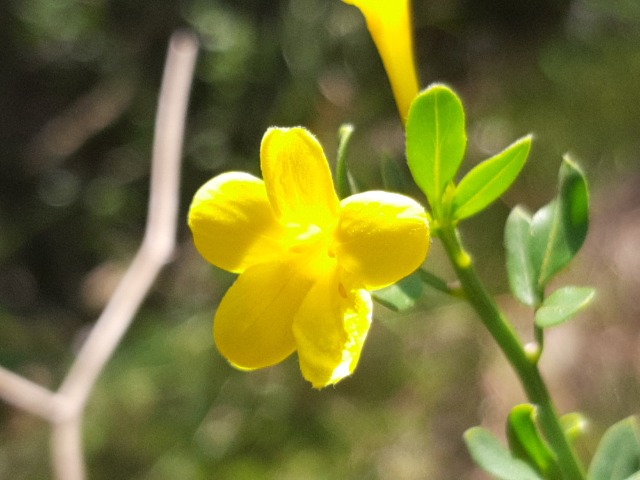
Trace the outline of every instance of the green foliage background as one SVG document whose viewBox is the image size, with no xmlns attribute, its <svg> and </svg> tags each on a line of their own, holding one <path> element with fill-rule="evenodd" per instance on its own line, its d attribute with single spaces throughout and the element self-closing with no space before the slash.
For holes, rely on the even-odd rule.
<svg viewBox="0 0 640 480">
<path fill-rule="evenodd" d="M 0 289 L 0 364 L 52 388 L 59 384 L 79 344 L 138 245 L 144 223 L 154 115 L 167 41 L 177 27 L 195 28 L 202 40 L 187 129 L 182 187 L 182 219 L 195 189 L 218 172 L 234 169 L 258 172 L 258 144 L 267 126 L 305 125 L 318 136 L 333 160 L 339 125 L 347 120 L 357 126 L 349 158 L 357 182 L 368 189 L 382 187 L 381 158 L 403 163 L 403 135 L 384 72 L 358 11 L 337 0 L 185 0 L 181 1 L 69 0 L 15 0 L 0 3 Z M 328 390 L 314 391 L 300 377 L 295 357 L 274 368 L 250 374 L 233 371 L 214 349 L 210 331 L 214 308 L 233 278 L 208 266 L 195 252 L 184 221 L 175 261 L 167 267 L 98 385 L 87 412 L 85 436 L 91 479 L 300 479 L 479 479 L 463 446 L 462 431 L 479 423 L 500 432 L 509 408 L 524 399 L 506 365 L 468 308 L 429 290 L 418 310 L 398 316 L 380 307 L 356 375 Z M 464 99 L 469 125 L 469 157 L 478 162 L 531 131 L 535 134 L 531 156 L 521 178 L 501 203 L 468 222 L 464 229 L 485 278 L 497 294 L 507 291 L 501 231 L 510 208 L 520 202 L 535 210 L 551 199 L 561 155 L 569 149 L 585 168 L 595 191 L 593 228 L 577 264 L 567 275 L 599 288 L 598 304 L 577 321 L 549 333 L 544 369 L 564 411 L 579 409 L 592 419 L 592 428 L 579 446 L 588 457 L 604 427 L 637 411 L 640 383 L 638 312 L 634 296 L 639 290 L 640 186 L 640 6 L 629 0 L 539 0 L 528 2 L 456 0 L 414 1 L 417 48 L 423 85 L 437 80 L 452 85 Z M 0 479 L 49 478 L 48 426 L 0 402 Z M 428 267 L 447 277 L 444 258 L 436 245 Z M 523 313 L 511 298 L 499 296 L 504 308 L 516 317 Z M 528 336 L 533 319 L 523 316 L 517 325 Z"/>
</svg>

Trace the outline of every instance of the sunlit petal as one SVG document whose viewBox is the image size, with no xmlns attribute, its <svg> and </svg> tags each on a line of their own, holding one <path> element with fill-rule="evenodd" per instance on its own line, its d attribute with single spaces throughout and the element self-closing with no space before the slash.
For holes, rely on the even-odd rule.
<svg viewBox="0 0 640 480">
<path fill-rule="evenodd" d="M 228 172 L 215 177 L 202 186 L 195 195 L 189 211 L 189 225 L 192 231 L 195 245 L 202 256 L 215 265 L 226 270 L 239 273 L 249 266 L 280 259 L 290 246 L 290 233 L 276 221 L 270 206 L 263 181 L 246 173 L 236 172 Z"/>
<path fill-rule="evenodd" d="M 410 274 L 422 264 L 426 257 L 430 244 L 429 226 L 425 211 L 419 203 L 403 195 L 379 191 L 372 191 L 354 195 L 343 200 L 340 219 L 335 235 L 334 251 L 341 266 L 355 276 L 369 290 L 385 287 Z"/>
<path fill-rule="evenodd" d="M 343 0 L 347 3 L 355 5 L 360 9 L 365 17 L 368 28 L 378 50 L 391 84 L 401 117 L 405 121 L 412 101 L 419 92 L 419 84 L 414 59 L 412 29 L 409 0 Z"/>
<path fill-rule="evenodd" d="M 302 128 L 283 129 L 279 128 L 271 128 L 264 135 L 261 147 L 261 167 L 269 198 L 276 216 L 284 224 L 314 224 L 320 227 L 331 226 L 336 221 L 339 203 L 334 187 L 329 166 L 321 146 L 312 134 Z"/>
<path fill-rule="evenodd" d="M 334 269 L 332 273 L 321 278 L 310 290 L 295 317 L 293 328 L 298 351 L 299 362 L 303 375 L 317 389 L 336 383 L 353 372 L 357 365 L 371 321 L 372 305 L 370 294 L 365 290 L 357 289 L 342 280 L 338 270 Z"/>
<path fill-rule="evenodd" d="M 292 260 L 258 265 L 247 269 L 237 280 L 228 291 L 221 302 L 214 319 L 214 337 L 220 353 L 235 366 L 242 369 L 256 369 L 276 364 L 288 357 L 295 349 L 295 343 L 292 331 L 293 318 L 313 284 L 313 280 L 304 275 Z"/>
</svg>

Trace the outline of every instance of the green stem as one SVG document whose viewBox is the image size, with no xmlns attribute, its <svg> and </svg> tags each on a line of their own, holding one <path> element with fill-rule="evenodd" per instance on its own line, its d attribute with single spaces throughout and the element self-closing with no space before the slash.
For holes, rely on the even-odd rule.
<svg viewBox="0 0 640 480">
<path fill-rule="evenodd" d="M 463 248 L 457 230 L 452 226 L 445 226 L 440 233 L 440 237 L 470 303 L 479 315 L 483 323 L 498 344 L 516 372 L 530 402 L 537 406 L 541 426 L 551 447 L 557 456 L 561 471 L 565 480 L 584 480 L 586 475 L 564 433 L 555 407 L 537 365 L 537 360 L 528 356 L 523 345 L 514 329 L 504 316 L 478 276 L 471 257 Z"/>
</svg>

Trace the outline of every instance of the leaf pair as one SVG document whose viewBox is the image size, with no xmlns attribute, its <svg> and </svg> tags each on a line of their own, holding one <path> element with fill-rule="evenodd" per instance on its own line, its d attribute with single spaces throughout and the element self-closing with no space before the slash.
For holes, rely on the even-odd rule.
<svg viewBox="0 0 640 480">
<path fill-rule="evenodd" d="M 482 468 L 496 478 L 502 480 L 560 480 L 562 476 L 557 460 L 540 431 L 536 422 L 536 408 L 530 404 L 522 404 L 513 408 L 509 415 L 507 426 L 507 436 L 509 448 L 503 446 L 497 438 L 487 430 L 481 427 L 475 427 L 465 431 L 464 438 L 471 455 L 475 462 Z M 583 424 L 582 417 L 576 414 L 571 414 L 563 418 L 563 426 L 568 433 L 579 428 L 578 424 Z"/>
<path fill-rule="evenodd" d="M 509 444 L 509 449 L 504 446 L 487 430 L 481 427 L 475 427 L 465 431 L 464 438 L 471 455 L 475 462 L 488 473 L 501 480 L 543 480 L 549 478 L 560 478 L 556 459 L 541 434 L 535 422 L 535 406 L 528 404 L 523 404 L 513 408 L 510 413 L 507 425 L 507 436 Z"/>
<path fill-rule="evenodd" d="M 505 229 L 505 243 L 507 254 L 507 268 L 510 286 L 513 293 L 521 302 L 536 309 L 536 323 L 538 327 L 544 328 L 561 323 L 569 319 L 592 300 L 595 294 L 594 289 L 581 287 L 565 287 L 558 290 L 548 297 L 544 298 L 545 288 L 550 280 L 572 260 L 584 242 L 587 233 L 589 221 L 589 199 L 587 183 L 583 172 L 569 157 L 565 156 L 560 170 L 558 196 L 531 216 L 521 207 L 514 208 L 507 221 Z"/>
<path fill-rule="evenodd" d="M 514 182 L 524 165 L 531 146 L 531 136 L 527 136 L 517 141 L 495 156 L 479 164 L 470 171 L 453 190 L 449 190 L 461 165 L 465 152 L 467 142 L 464 111 L 461 101 L 454 92 L 445 85 L 435 84 L 419 94 L 413 103 L 409 112 L 406 129 L 407 141 L 407 157 L 410 170 L 415 181 L 427 197 L 436 218 L 444 219 L 455 222 L 469 217 L 483 210 L 500 197 Z M 452 191 L 452 198 L 447 198 L 444 191 Z"/>
<path fill-rule="evenodd" d="M 540 432 L 535 420 L 536 409 L 533 405 L 524 404 L 514 407 L 510 413 L 507 426 L 508 449 L 504 446 L 487 430 L 481 427 L 475 427 L 465 431 L 464 438 L 473 459 L 479 466 L 496 478 L 502 480 L 550 480 L 562 478 L 557 461 Z M 640 480 L 640 417 L 632 416 L 620 421 L 609 428 L 602 437 L 590 464 L 588 471 L 588 480 Z M 576 431 L 583 431 L 584 422 L 579 414 L 568 414 L 561 419 L 566 436 L 575 437 Z"/>
</svg>

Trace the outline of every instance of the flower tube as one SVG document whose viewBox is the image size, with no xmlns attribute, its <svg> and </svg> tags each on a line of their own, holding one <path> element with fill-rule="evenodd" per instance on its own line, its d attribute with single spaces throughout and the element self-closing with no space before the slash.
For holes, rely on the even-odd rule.
<svg viewBox="0 0 640 480">
<path fill-rule="evenodd" d="M 413 32 L 410 11 L 410 0 L 342 0 L 346 3 L 351 4 L 359 8 L 365 17 L 368 28 L 379 53 L 388 76 L 402 121 L 405 123 L 411 103 L 419 91 L 419 83 L 415 66 L 413 44 Z"/>
</svg>

